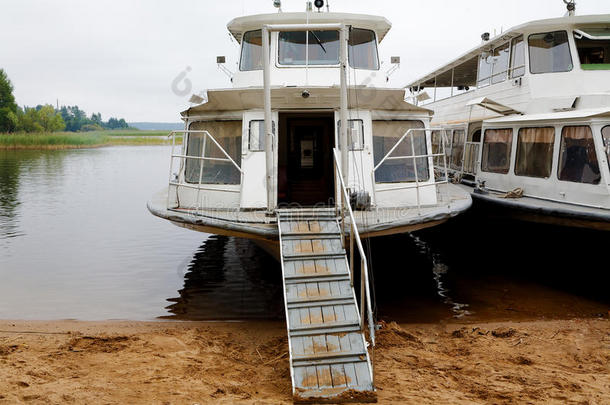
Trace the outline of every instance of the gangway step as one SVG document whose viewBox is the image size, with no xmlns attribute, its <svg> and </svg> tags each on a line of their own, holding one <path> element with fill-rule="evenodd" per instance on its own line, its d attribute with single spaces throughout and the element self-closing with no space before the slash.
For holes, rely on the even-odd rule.
<svg viewBox="0 0 610 405">
<path fill-rule="evenodd" d="M 341 240 L 341 233 L 334 209 L 307 209 L 278 210 L 277 214 L 285 298 L 287 330 L 290 343 L 290 365 L 293 387 L 294 402 L 372 402 L 376 400 L 373 383 L 372 369 L 354 291 L 351 280 L 346 253 Z"/>
</svg>

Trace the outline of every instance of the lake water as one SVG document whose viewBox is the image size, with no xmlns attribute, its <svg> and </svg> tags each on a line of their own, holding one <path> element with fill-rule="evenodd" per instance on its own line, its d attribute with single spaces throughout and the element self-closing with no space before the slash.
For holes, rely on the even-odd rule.
<svg viewBox="0 0 610 405">
<path fill-rule="evenodd" d="M 88 320 L 121 319 L 149 320 L 161 318 L 178 319 L 283 319 L 281 271 L 277 262 L 247 240 L 207 235 L 179 228 L 148 213 L 145 203 L 151 195 L 164 187 L 167 180 L 170 148 L 162 145 L 54 151 L 0 151 L 0 319 L 77 319 Z M 414 234 L 372 240 L 369 244 L 376 291 L 377 312 L 381 318 L 423 322 L 444 319 L 519 319 L 533 317 L 607 316 L 609 300 L 603 285 L 608 286 L 607 259 L 602 258 L 608 241 L 605 234 L 510 223 L 493 223 L 475 216 L 466 216 L 442 226 Z"/>
</svg>

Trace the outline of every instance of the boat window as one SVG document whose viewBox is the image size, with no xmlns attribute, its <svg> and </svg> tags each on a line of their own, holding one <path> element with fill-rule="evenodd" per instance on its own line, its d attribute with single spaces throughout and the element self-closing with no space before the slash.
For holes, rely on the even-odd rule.
<svg viewBox="0 0 610 405">
<path fill-rule="evenodd" d="M 509 171 L 513 132 L 512 129 L 485 129 L 483 148 L 481 170 L 487 172 L 505 174 Z"/>
<path fill-rule="evenodd" d="M 525 48 L 523 39 L 522 35 L 511 40 L 511 53 L 510 74 L 510 78 L 516 78 L 525 75 Z"/>
<path fill-rule="evenodd" d="M 559 161 L 559 179 L 565 181 L 593 184 L 598 184 L 601 179 L 600 171 L 596 155 L 594 142 L 591 130 L 589 126 L 565 126 L 562 131 L 561 147 Z"/>
<path fill-rule="evenodd" d="M 279 63 L 282 65 L 306 65 L 306 59 L 308 59 L 307 64 L 312 65 L 337 65 L 339 62 L 339 31 L 289 31 L 279 33 Z"/>
<path fill-rule="evenodd" d="M 243 36 L 240 63 L 240 70 L 242 71 L 263 70 L 262 49 L 262 35 L 261 30 L 247 31 Z"/>
<path fill-rule="evenodd" d="M 507 43 L 494 49 L 493 54 L 492 80 L 492 84 L 500 83 L 507 79 L 507 74 L 509 62 L 509 43 Z"/>
<path fill-rule="evenodd" d="M 379 66 L 376 38 L 374 31 L 364 29 L 354 28 L 350 30 L 348 46 L 349 45 L 348 55 L 349 65 L 353 68 L 357 69 L 378 70 Z"/>
<path fill-rule="evenodd" d="M 492 65 L 493 57 L 491 52 L 483 52 L 479 58 L 478 78 L 477 83 L 477 87 L 484 87 L 489 85 L 492 72 Z"/>
<path fill-rule="evenodd" d="M 240 184 L 241 172 L 229 161 L 190 159 L 186 158 L 185 178 L 188 183 L 198 183 L 201 177 L 201 184 Z M 194 122 L 189 126 L 189 130 L 207 131 L 237 164 L 241 166 L 242 122 L 237 121 L 208 121 Z M 186 156 L 203 157 L 217 159 L 226 159 L 226 155 L 221 150 L 209 137 L 202 133 L 190 133 L 188 137 Z"/>
<path fill-rule="evenodd" d="M 462 170 L 462 163 L 464 150 L 465 136 L 465 130 L 453 130 L 452 145 L 451 159 L 450 168 L 457 170 Z"/>
<path fill-rule="evenodd" d="M 544 127 L 542 128 L 523 128 L 519 129 L 517 140 L 517 147 L 515 167 L 515 174 L 519 176 L 524 176 L 546 178 L 550 177 L 552 169 L 553 150 L 555 134 L 555 127 Z"/>
<path fill-rule="evenodd" d="M 607 154 L 607 159 L 609 167 L 610 167 L 610 124 L 609 126 L 605 126 L 602 130 L 602 137 L 604 145 L 606 156 Z"/>
<path fill-rule="evenodd" d="M 425 131 L 412 131 L 413 140 L 410 135 L 405 137 L 389 157 L 398 157 L 394 159 L 386 159 L 375 172 L 375 183 L 383 183 L 425 181 L 429 179 L 428 159 L 426 157 L 408 158 L 410 156 L 427 154 Z M 373 145 L 375 166 L 377 166 L 410 128 L 424 128 L 423 121 L 403 120 L 390 121 L 374 120 L 373 125 Z M 417 165 L 417 176 L 415 169 Z"/>
<path fill-rule="evenodd" d="M 530 68 L 531 73 L 540 73 L 563 72 L 571 71 L 573 67 L 569 45 L 567 31 L 557 31 L 530 35 L 529 41 Z"/>
<path fill-rule="evenodd" d="M 265 151 L 265 142 L 266 138 L 265 133 L 265 120 L 251 120 L 249 124 L 249 132 L 248 145 L 250 151 Z"/>
<path fill-rule="evenodd" d="M 610 70 L 610 27 L 605 28 L 580 30 L 574 30 L 574 36 L 582 70 Z"/>
<path fill-rule="evenodd" d="M 348 119 L 348 140 L 349 150 L 353 151 L 356 150 L 364 150 L 364 129 L 363 120 L 359 119 Z M 337 123 L 337 134 L 340 135 L 341 131 L 341 119 Z M 341 142 L 338 142 L 339 148 L 340 149 Z"/>
</svg>

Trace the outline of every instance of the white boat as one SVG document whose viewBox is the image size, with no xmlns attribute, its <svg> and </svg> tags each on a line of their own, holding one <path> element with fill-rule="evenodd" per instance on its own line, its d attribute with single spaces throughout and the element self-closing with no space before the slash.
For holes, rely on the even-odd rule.
<svg viewBox="0 0 610 405">
<path fill-rule="evenodd" d="M 234 18 L 227 28 L 240 45 L 239 70 L 232 74 L 232 88 L 207 91 L 207 100 L 182 112 L 185 129 L 172 134 L 174 139 L 169 187 L 151 200 L 147 206 L 153 214 L 180 226 L 203 232 L 250 238 L 281 259 L 294 400 L 315 401 L 366 401 L 374 399 L 374 377 L 369 352 L 375 344 L 375 331 L 368 280 L 369 270 L 361 238 L 408 232 L 439 224 L 471 207 L 470 194 L 447 181 L 447 173 L 433 171 L 433 160 L 443 155 L 432 153 L 430 120 L 432 111 L 405 102 L 405 89 L 389 87 L 378 54 L 378 46 L 392 26 L 385 17 L 322 11 L 323 1 L 316 0 L 317 13 L 308 1 L 305 12 L 282 12 Z M 360 255 L 361 305 L 358 309 L 353 284 L 357 251 Z M 369 328 L 368 342 L 362 332 L 366 322 Z M 176 145 L 176 135 L 184 135 L 182 142 Z"/>
<path fill-rule="evenodd" d="M 481 44 L 407 86 L 417 104 L 435 110 L 432 125 L 444 128 L 433 135 L 435 147 L 445 143 L 449 169 L 455 179 L 469 185 L 477 208 L 490 208 L 493 212 L 530 221 L 596 229 L 610 230 L 610 15 L 575 16 L 573 2 L 568 2 L 569 12 L 565 17 L 528 22 L 505 31 L 490 39 L 486 32 Z"/>
</svg>

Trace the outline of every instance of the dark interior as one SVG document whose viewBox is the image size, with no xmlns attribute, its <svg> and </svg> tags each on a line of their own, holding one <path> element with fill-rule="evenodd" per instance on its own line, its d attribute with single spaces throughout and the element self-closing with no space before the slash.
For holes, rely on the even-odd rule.
<svg viewBox="0 0 610 405">
<path fill-rule="evenodd" d="M 279 140 L 278 161 L 279 165 L 278 202 L 282 205 L 323 206 L 334 206 L 334 198 L 333 153 L 334 141 L 334 112 L 324 112 L 322 113 L 279 113 Z"/>
</svg>

